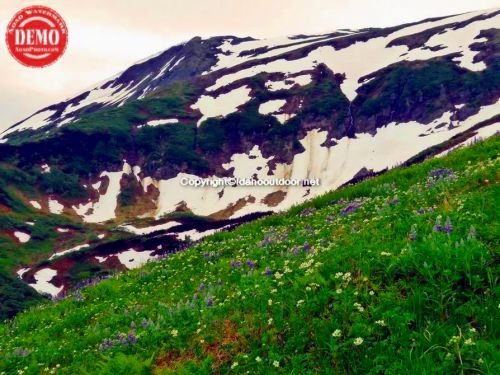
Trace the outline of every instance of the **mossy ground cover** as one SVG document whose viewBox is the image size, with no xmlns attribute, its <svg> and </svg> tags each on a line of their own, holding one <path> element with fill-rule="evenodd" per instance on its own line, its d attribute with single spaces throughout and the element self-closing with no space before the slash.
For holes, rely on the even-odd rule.
<svg viewBox="0 0 500 375">
<path fill-rule="evenodd" d="M 498 223 L 500 137 L 406 169 L 396 169 L 382 176 L 333 192 L 281 214 L 258 220 L 230 232 L 216 234 L 187 250 L 137 270 L 120 274 L 93 286 L 77 290 L 64 300 L 35 307 L 0 325 L 0 374 L 120 374 L 263 373 L 307 374 L 318 373 L 345 374 L 496 374 L 500 372 L 498 353 L 499 336 L 498 257 L 500 230 Z"/>
</svg>

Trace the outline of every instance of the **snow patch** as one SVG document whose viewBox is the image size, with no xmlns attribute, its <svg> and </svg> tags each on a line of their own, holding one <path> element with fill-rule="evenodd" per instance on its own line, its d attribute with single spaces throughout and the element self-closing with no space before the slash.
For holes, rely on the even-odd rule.
<svg viewBox="0 0 500 375">
<path fill-rule="evenodd" d="M 106 192 L 100 196 L 97 202 L 90 202 L 73 207 L 77 214 L 82 217 L 85 222 L 92 223 L 101 223 L 115 218 L 115 213 L 117 206 L 117 200 L 121 190 L 120 182 L 123 176 L 124 175 L 132 173 L 132 169 L 128 163 L 125 161 L 121 172 L 102 172 L 100 176 L 101 178 L 108 177 L 109 183 Z"/>
<path fill-rule="evenodd" d="M 42 207 L 39 202 L 35 201 L 30 201 L 29 203 L 35 208 L 40 210 L 41 208 L 42 210 Z"/>
<path fill-rule="evenodd" d="M 145 251 L 139 252 L 133 249 L 129 249 L 129 250 L 116 254 L 119 260 L 126 268 L 130 269 L 137 268 L 143 265 L 149 261 L 156 258 L 156 256 L 152 256 L 153 251 Z"/>
<path fill-rule="evenodd" d="M 51 213 L 56 214 L 60 214 L 62 213 L 64 209 L 64 205 L 63 205 L 56 200 L 51 198 L 49 198 L 48 202 L 49 210 Z"/>
<path fill-rule="evenodd" d="M 197 109 L 203 114 L 197 124 L 198 126 L 208 118 L 213 117 L 225 116 L 236 111 L 238 107 L 246 103 L 251 99 L 250 95 L 251 89 L 247 86 L 242 86 L 229 92 L 215 97 L 204 95 L 201 96 L 196 103 L 191 106 L 192 109 Z"/>
<path fill-rule="evenodd" d="M 30 234 L 23 232 L 19 231 L 15 231 L 14 234 L 14 235 L 18 240 L 21 243 L 27 243 L 31 238 Z"/>
<path fill-rule="evenodd" d="M 82 244 L 84 245 L 80 245 L 73 247 L 73 248 L 58 252 L 54 253 L 49 259 L 50 260 L 60 257 L 66 254 L 78 251 L 84 248 L 87 248 L 91 245 L 87 244 Z"/>
<path fill-rule="evenodd" d="M 180 225 L 181 223 L 173 221 L 174 222 L 169 222 L 162 224 L 146 227 L 142 228 L 138 228 L 131 225 L 122 225 L 118 228 L 123 229 L 131 233 L 138 235 L 143 235 L 152 233 L 156 231 L 162 230 L 166 230 L 177 225 Z"/>
<path fill-rule="evenodd" d="M 50 281 L 57 275 L 57 271 L 50 268 L 45 268 L 38 271 L 34 274 L 34 278 L 37 282 L 29 285 L 42 294 L 48 294 L 55 298 L 63 289 L 63 286 L 59 287 L 54 286 Z"/>
</svg>

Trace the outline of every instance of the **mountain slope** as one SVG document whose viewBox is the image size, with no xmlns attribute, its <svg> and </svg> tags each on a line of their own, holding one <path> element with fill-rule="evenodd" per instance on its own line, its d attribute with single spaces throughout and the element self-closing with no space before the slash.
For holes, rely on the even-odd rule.
<svg viewBox="0 0 500 375">
<path fill-rule="evenodd" d="M 205 39 L 195 38 L 138 63 L 114 77 L 74 97 L 41 110 L 0 134 L 0 274 L 19 278 L 39 292 L 55 297 L 64 295 L 70 288 L 93 276 L 105 277 L 114 271 L 127 269 L 189 246 L 191 242 L 220 229 L 229 229 L 247 221 L 280 211 L 336 188 L 383 172 L 395 166 L 413 164 L 479 138 L 486 138 L 499 130 L 500 68 L 499 9 L 495 9 L 427 20 L 383 29 L 340 30 L 320 35 L 304 35 L 262 40 L 224 36 Z M 183 180 L 201 178 L 246 178 L 264 182 L 271 179 L 320 179 L 320 186 L 226 186 L 197 188 L 180 186 Z M 17 294 L 15 306 L 30 292 L 27 286 Z M 4 317 L 17 312 L 9 309 Z"/>
<path fill-rule="evenodd" d="M 245 225 L 231 232 L 214 235 L 188 250 L 141 269 L 116 276 L 97 285 L 79 289 L 62 301 L 37 307 L 0 326 L 0 371 L 32 373 L 47 372 L 107 374 L 182 373 L 305 373 L 425 373 L 442 374 L 475 372 L 494 374 L 499 370 L 496 358 L 498 295 L 498 223 L 496 210 L 499 194 L 498 155 L 500 137 L 406 169 L 399 168 L 384 175 L 328 194 L 290 211 Z"/>
</svg>

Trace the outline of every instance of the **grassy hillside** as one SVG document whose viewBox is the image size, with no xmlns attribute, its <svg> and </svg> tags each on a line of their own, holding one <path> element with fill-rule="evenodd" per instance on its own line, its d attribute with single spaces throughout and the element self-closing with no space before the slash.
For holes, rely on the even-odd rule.
<svg viewBox="0 0 500 375">
<path fill-rule="evenodd" d="M 182 253 L 80 290 L 64 300 L 35 307 L 0 326 L 0 374 L 108 374 L 275 373 L 298 374 L 318 373 L 399 374 L 500 374 L 499 345 L 498 255 L 500 232 L 497 214 L 500 199 L 498 157 L 500 140 L 498 136 L 467 149 L 405 169 L 398 169 L 368 181 L 333 192 L 283 214 L 269 217 L 240 227 L 233 232 L 216 234 Z"/>
</svg>

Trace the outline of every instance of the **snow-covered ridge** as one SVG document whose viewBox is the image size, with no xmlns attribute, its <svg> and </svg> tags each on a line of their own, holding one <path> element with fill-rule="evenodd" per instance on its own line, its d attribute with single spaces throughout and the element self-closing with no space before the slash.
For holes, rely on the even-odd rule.
<svg viewBox="0 0 500 375">
<path fill-rule="evenodd" d="M 386 36 L 372 37 L 369 30 L 341 30 L 313 36 L 294 36 L 256 40 L 240 40 L 234 37 L 216 37 L 197 41 L 198 45 L 207 46 L 212 41 L 218 41 L 214 49 L 206 50 L 215 53 L 215 58 L 205 71 L 194 72 L 198 75 L 218 75 L 223 71 L 232 70 L 221 76 L 206 91 L 213 91 L 230 84 L 236 80 L 251 77 L 261 72 L 295 74 L 312 69 L 322 62 L 335 73 L 345 74 L 346 78 L 341 88 L 350 101 L 356 97 L 361 78 L 387 66 L 402 61 L 415 61 L 457 53 L 456 64 L 469 70 L 478 71 L 485 69 L 484 63 L 473 61 L 479 51 L 472 51 L 469 45 L 483 41 L 476 38 L 480 31 L 499 27 L 500 15 L 492 16 L 498 9 L 484 10 L 417 23 L 399 28 Z M 139 62 L 117 75 L 66 101 L 47 108 L 36 113 L 0 134 L 0 142 L 4 143 L 17 131 L 41 129 L 50 125 L 63 126 L 78 119 L 79 110 L 93 106 L 94 110 L 104 107 L 118 107 L 131 100 L 144 98 L 181 71 L 186 70 L 186 79 L 194 74 L 187 67 L 190 57 L 189 42 L 177 45 Z M 387 46 L 396 39 L 440 27 L 445 27 L 444 31 L 433 34 L 422 47 L 410 50 L 406 45 Z M 211 117 L 212 112 L 218 112 L 214 116 L 223 115 L 228 109 L 217 111 L 211 108 L 220 106 L 219 101 L 212 101 L 205 96 L 199 97 L 193 108 L 200 108 L 205 118 Z M 304 57 L 292 59 L 283 58 L 287 53 L 305 48 L 309 51 Z M 290 82 L 267 82 L 270 91 L 290 88 Z M 336 49 L 333 44 L 344 38 L 352 38 L 357 41 L 346 44 L 345 48 Z M 308 78 L 300 76 L 289 79 L 300 85 L 308 84 Z M 466 21 L 479 16 L 486 19 L 476 19 L 463 27 L 455 28 L 454 24 Z M 245 64 L 246 68 L 237 70 L 239 64 Z M 261 63 L 264 58 L 267 62 Z"/>
</svg>

